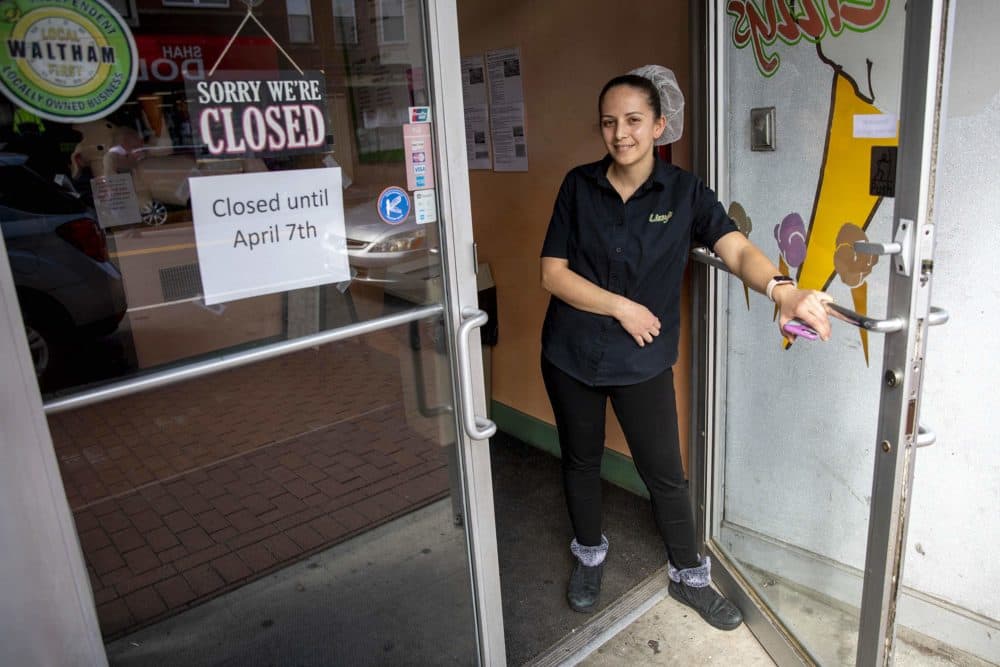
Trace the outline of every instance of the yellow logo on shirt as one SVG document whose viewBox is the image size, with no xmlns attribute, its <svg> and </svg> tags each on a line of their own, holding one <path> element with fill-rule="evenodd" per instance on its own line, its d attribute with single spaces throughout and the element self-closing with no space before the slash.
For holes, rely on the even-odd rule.
<svg viewBox="0 0 1000 667">
<path fill-rule="evenodd" d="M 655 214 L 651 213 L 649 217 L 649 223 L 655 223 L 657 222 L 665 224 L 671 219 L 673 215 L 673 211 L 670 211 L 665 214 Z"/>
</svg>

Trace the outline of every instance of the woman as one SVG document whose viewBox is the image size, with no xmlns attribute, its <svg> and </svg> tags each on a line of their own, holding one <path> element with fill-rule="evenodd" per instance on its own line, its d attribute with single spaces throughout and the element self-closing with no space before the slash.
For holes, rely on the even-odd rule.
<svg viewBox="0 0 1000 667">
<path fill-rule="evenodd" d="M 639 473 L 650 492 L 654 516 L 669 557 L 669 595 L 694 608 L 710 625 L 733 630 L 743 621 L 739 610 L 710 587 L 710 561 L 698 555 L 693 517 L 680 457 L 672 370 L 677 357 L 680 287 L 691 242 L 712 248 L 735 275 L 779 305 L 779 328 L 793 318 L 801 319 L 827 341 L 831 330 L 823 302 L 831 300 L 825 293 L 801 290 L 737 230 L 712 191 L 690 173 L 656 159 L 652 148 L 667 126 L 659 89 L 647 77 L 630 74 L 610 80 L 599 95 L 600 130 L 608 153 L 603 160 L 572 169 L 563 181 L 543 246 L 541 262 L 541 285 L 552 294 L 542 335 L 542 373 L 555 416 L 562 454 L 563 481 L 574 537 L 570 545 L 575 561 L 568 588 L 568 602 L 575 611 L 592 612 L 598 599 L 608 541 L 601 531 L 600 465 L 604 447 L 605 405 L 610 397 Z"/>
</svg>

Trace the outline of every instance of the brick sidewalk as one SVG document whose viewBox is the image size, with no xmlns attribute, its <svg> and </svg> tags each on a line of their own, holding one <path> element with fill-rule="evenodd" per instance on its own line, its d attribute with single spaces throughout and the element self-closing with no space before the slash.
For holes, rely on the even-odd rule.
<svg viewBox="0 0 1000 667">
<path fill-rule="evenodd" d="M 74 514 L 105 638 L 118 636 L 220 594 L 449 494 L 446 450 L 406 427 L 398 359 L 357 341 L 346 341 L 169 387 L 51 417 L 49 421 L 66 491 Z"/>
</svg>

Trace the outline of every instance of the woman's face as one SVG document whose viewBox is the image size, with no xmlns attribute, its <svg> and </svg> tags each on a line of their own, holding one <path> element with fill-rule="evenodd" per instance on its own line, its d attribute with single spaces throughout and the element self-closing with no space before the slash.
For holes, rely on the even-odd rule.
<svg viewBox="0 0 1000 667">
<path fill-rule="evenodd" d="M 611 157 L 619 166 L 631 166 L 651 156 L 654 141 L 661 136 L 666 126 L 666 120 L 664 116 L 654 117 L 654 112 L 644 91 L 628 85 L 619 85 L 607 91 L 602 102 L 600 121 L 602 136 Z"/>
</svg>

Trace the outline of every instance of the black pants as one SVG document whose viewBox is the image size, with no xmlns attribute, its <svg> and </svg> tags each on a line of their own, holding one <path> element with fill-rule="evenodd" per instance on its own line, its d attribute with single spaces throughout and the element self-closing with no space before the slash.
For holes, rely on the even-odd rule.
<svg viewBox="0 0 1000 667">
<path fill-rule="evenodd" d="M 601 486 L 600 471 L 605 439 L 605 410 L 608 397 L 621 425 L 637 469 L 650 494 L 654 516 L 671 562 L 679 569 L 699 566 L 691 503 L 681 461 L 672 370 L 668 369 L 654 378 L 637 384 L 621 386 L 588 386 L 560 370 L 542 358 L 542 374 L 555 416 L 562 456 L 562 475 L 569 513 L 576 539 L 582 545 L 593 546 L 601 543 Z"/>
</svg>

